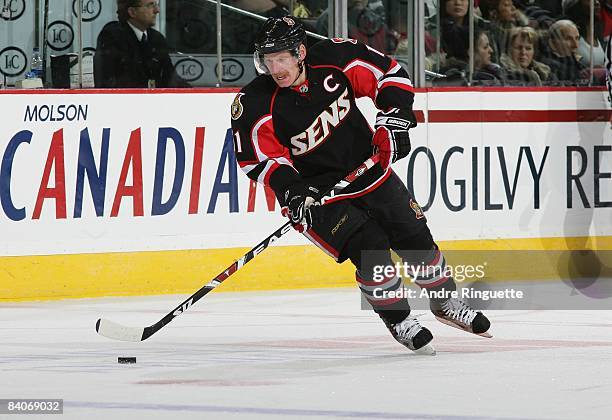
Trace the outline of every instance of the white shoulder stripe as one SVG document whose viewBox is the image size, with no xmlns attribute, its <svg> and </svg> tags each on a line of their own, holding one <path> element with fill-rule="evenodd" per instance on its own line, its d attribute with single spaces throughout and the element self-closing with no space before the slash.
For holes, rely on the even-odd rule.
<svg viewBox="0 0 612 420">
<path fill-rule="evenodd" d="M 378 89 L 380 90 L 384 84 L 389 83 L 395 83 L 405 85 L 409 87 L 413 87 L 413 85 L 410 79 L 403 77 L 390 77 L 382 80 L 378 83 Z"/>
<path fill-rule="evenodd" d="M 253 164 L 249 165 L 245 165 L 240 168 L 248 175 L 253 169 L 254 169 L 259 165 L 257 164 Z"/>
<path fill-rule="evenodd" d="M 274 160 L 268 160 L 266 163 L 264 168 L 260 174 L 257 180 L 259 184 L 265 184 L 265 182 L 264 181 L 267 175 L 271 168 L 274 164 Z"/>
<path fill-rule="evenodd" d="M 267 115 L 260 119 L 253 128 L 251 135 L 252 140 L 258 160 L 261 162 L 269 158 L 262 152 L 260 147 L 259 142 L 258 132 L 262 125 L 263 125 L 268 121 L 272 120 L 272 115 Z"/>
<path fill-rule="evenodd" d="M 395 74 L 396 73 L 402 69 L 401 65 L 398 62 L 393 68 L 389 70 L 386 74 L 387 75 Z"/>
<path fill-rule="evenodd" d="M 352 62 L 346 67 L 345 67 L 343 71 L 346 72 L 351 69 L 355 67 L 363 67 L 367 69 L 372 73 L 373 73 L 377 80 L 381 78 L 384 74 L 383 72 L 373 65 L 369 63 L 360 60 L 356 60 Z"/>
</svg>

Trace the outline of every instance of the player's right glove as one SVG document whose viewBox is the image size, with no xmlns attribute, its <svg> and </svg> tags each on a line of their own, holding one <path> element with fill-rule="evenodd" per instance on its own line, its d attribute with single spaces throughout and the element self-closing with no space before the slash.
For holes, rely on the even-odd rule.
<svg viewBox="0 0 612 420">
<path fill-rule="evenodd" d="M 282 215 L 289 218 L 294 229 L 301 233 L 308 230 L 312 225 L 312 216 L 309 208 L 316 202 L 315 198 L 319 193 L 317 189 L 302 183 L 300 183 L 289 186 L 284 195 L 284 201 L 285 205 L 281 210 Z"/>
<path fill-rule="evenodd" d="M 392 108 L 387 111 L 380 111 L 377 115 L 375 126 L 375 130 L 372 142 L 374 146 L 374 152 L 379 154 L 381 166 L 385 169 L 398 160 L 408 155 L 411 149 L 411 145 L 408 130 L 416 125 L 416 120 L 412 111 L 407 109 Z"/>
</svg>

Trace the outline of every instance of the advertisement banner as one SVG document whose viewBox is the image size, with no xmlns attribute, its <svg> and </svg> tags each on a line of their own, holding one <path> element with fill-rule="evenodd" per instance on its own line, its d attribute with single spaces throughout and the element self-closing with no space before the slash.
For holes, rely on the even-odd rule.
<svg viewBox="0 0 612 420">
<path fill-rule="evenodd" d="M 284 222 L 272 194 L 249 180 L 235 164 L 229 114 L 234 93 L 159 93 L 84 93 L 0 95 L 3 122 L 0 128 L 0 226 L 3 233 L 0 256 L 222 248 L 252 246 Z M 424 121 L 410 131 L 413 149 L 410 155 L 393 166 L 397 173 L 415 193 L 436 240 L 456 240 L 592 236 L 612 235 L 612 147 L 610 130 L 603 92 L 555 93 L 554 106 L 540 107 L 539 99 L 551 93 L 526 93 L 514 103 L 505 92 L 473 94 L 468 102 L 461 93 L 418 95 L 415 106 Z M 282 245 L 296 245 L 308 243 L 299 235 L 287 235 Z M 370 102 L 361 100 L 360 105 L 371 122 L 376 111 Z"/>
</svg>

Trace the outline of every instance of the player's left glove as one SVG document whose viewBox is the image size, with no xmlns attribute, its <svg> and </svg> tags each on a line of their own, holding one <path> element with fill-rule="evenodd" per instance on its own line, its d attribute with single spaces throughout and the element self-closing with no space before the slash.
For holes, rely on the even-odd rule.
<svg viewBox="0 0 612 420">
<path fill-rule="evenodd" d="M 417 125 L 415 117 L 412 111 L 408 109 L 391 108 L 389 111 L 380 111 L 377 115 L 375 126 L 375 130 L 372 142 L 374 146 L 374 152 L 379 154 L 381 166 L 385 169 L 398 160 L 407 156 L 411 149 L 411 145 L 408 130 Z"/>
<path fill-rule="evenodd" d="M 316 188 L 300 183 L 288 187 L 284 195 L 285 206 L 281 210 L 282 215 L 288 217 L 290 220 L 294 229 L 301 233 L 308 230 L 312 225 L 312 216 L 309 208 L 316 202 L 314 196 L 318 195 L 318 191 Z"/>
</svg>

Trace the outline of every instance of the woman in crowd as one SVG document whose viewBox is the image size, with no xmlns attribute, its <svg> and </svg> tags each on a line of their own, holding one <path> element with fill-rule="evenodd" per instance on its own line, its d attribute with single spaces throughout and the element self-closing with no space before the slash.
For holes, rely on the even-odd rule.
<svg viewBox="0 0 612 420">
<path fill-rule="evenodd" d="M 500 61 L 505 70 L 507 79 L 511 81 L 515 81 L 534 86 L 540 86 L 544 83 L 554 81 L 556 79 L 549 66 L 535 60 L 536 48 L 538 44 L 538 36 L 535 30 L 529 27 L 523 27 L 512 30 L 509 37 L 510 47 L 507 54 L 502 54 Z"/>
<path fill-rule="evenodd" d="M 476 30 L 474 38 L 475 39 L 474 54 L 474 71 L 472 79 L 477 81 L 481 81 L 486 84 L 504 84 L 506 80 L 506 76 L 504 71 L 501 66 L 493 62 L 494 49 L 492 45 L 490 36 L 488 32 L 483 30 Z"/>
<path fill-rule="evenodd" d="M 459 60 L 467 61 L 468 57 L 469 43 L 469 13 L 470 1 L 466 0 L 442 0 L 440 6 L 440 28 L 436 28 L 436 16 L 432 16 L 429 20 L 428 27 L 429 33 L 434 39 L 440 36 L 440 41 L 441 49 L 446 55 L 446 57 L 453 57 Z M 483 28 L 487 25 L 483 19 L 475 15 L 474 18 L 474 24 L 475 28 Z"/>
<path fill-rule="evenodd" d="M 529 22 L 528 18 L 518 9 L 514 5 L 513 0 L 482 0 L 480 3 L 480 9 L 483 17 L 491 22 L 490 32 L 492 37 L 492 41 L 496 46 L 496 50 L 499 54 L 506 53 L 509 49 L 510 45 L 509 36 L 513 28 L 527 26 Z"/>
<path fill-rule="evenodd" d="M 506 79 L 504 70 L 497 64 L 493 61 L 494 51 L 488 32 L 482 29 L 476 29 L 474 36 L 474 66 L 472 80 L 477 81 L 478 84 L 495 85 L 504 84 Z M 454 76 L 460 73 L 463 78 L 467 78 L 469 70 L 469 59 L 461 60 L 454 57 L 449 57 L 446 61 L 445 66 L 441 71 L 450 76 Z"/>
</svg>

